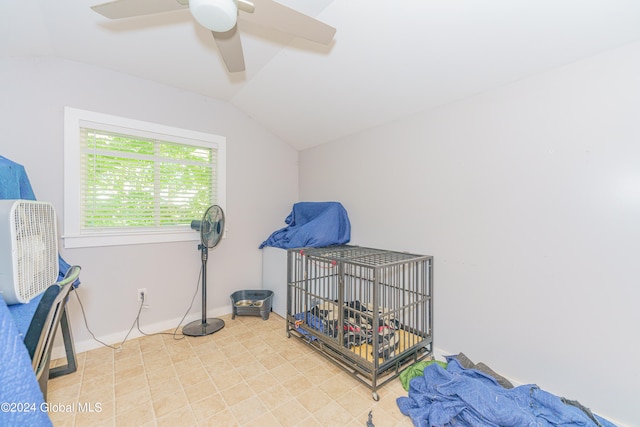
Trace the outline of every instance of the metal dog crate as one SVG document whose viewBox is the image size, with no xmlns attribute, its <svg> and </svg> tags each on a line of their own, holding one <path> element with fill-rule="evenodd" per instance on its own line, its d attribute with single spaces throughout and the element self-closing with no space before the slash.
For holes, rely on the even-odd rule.
<svg viewBox="0 0 640 427">
<path fill-rule="evenodd" d="M 377 389 L 398 376 L 404 366 L 431 356 L 433 351 L 432 320 L 432 307 L 433 257 L 349 245 L 318 248 L 289 249 L 287 255 L 288 282 L 287 291 L 287 337 L 295 336 L 306 341 L 323 355 L 371 389 L 374 400 L 379 400 Z"/>
</svg>

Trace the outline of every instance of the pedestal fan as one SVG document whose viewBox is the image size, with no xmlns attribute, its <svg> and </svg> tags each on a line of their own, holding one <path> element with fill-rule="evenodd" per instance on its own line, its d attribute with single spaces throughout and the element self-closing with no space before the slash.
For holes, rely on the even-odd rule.
<svg viewBox="0 0 640 427">
<path fill-rule="evenodd" d="M 207 318 L 207 273 L 206 266 L 208 258 L 208 250 L 216 246 L 221 240 L 224 229 L 225 218 L 224 213 L 221 207 L 217 205 L 211 205 L 205 212 L 201 220 L 193 220 L 191 223 L 191 228 L 200 232 L 201 241 L 197 248 L 201 251 L 202 270 L 201 274 L 202 280 L 202 315 L 201 320 L 194 321 L 184 326 L 182 332 L 184 335 L 193 336 L 203 336 L 211 334 L 223 328 L 226 325 L 222 319 L 212 318 Z"/>
</svg>

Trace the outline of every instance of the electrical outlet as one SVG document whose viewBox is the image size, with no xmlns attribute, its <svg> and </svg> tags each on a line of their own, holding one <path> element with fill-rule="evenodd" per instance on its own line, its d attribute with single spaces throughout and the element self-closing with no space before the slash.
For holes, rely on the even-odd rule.
<svg viewBox="0 0 640 427">
<path fill-rule="evenodd" d="M 137 291 L 137 301 L 139 302 L 143 302 L 143 296 L 145 301 L 146 301 L 148 297 L 146 288 L 139 288 Z"/>
</svg>

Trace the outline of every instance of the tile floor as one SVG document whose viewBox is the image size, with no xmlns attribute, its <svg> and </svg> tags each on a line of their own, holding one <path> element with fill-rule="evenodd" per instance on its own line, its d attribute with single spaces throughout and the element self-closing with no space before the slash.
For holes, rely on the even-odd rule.
<svg viewBox="0 0 640 427">
<path fill-rule="evenodd" d="M 272 312 L 268 320 L 252 316 L 221 316 L 227 325 L 221 330 L 206 337 L 188 337 L 177 340 L 172 335 L 151 335 L 128 341 L 119 351 L 104 347 L 77 355 L 78 372 L 48 381 L 48 400 L 51 408 L 59 408 L 57 412 L 50 410 L 50 417 L 55 427 L 112 426 L 158 427 L 165 426 L 245 426 L 278 427 L 283 426 L 366 427 L 370 410 L 375 427 L 412 426 L 410 419 L 399 412 L 394 399 L 406 394 L 397 378 L 379 389 L 380 400 L 376 403 L 372 398 L 370 389 L 325 359 L 301 340 L 286 337 L 284 319 Z"/>
</svg>

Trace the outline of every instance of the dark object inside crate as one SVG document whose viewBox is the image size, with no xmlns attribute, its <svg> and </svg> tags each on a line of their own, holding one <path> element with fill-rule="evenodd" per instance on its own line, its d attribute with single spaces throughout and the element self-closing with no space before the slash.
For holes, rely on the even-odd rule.
<svg viewBox="0 0 640 427">
<path fill-rule="evenodd" d="M 232 320 L 237 315 L 259 316 L 263 318 L 263 320 L 268 320 L 272 305 L 273 291 L 267 290 L 244 290 L 235 292 L 231 295 L 232 305 Z"/>
</svg>

